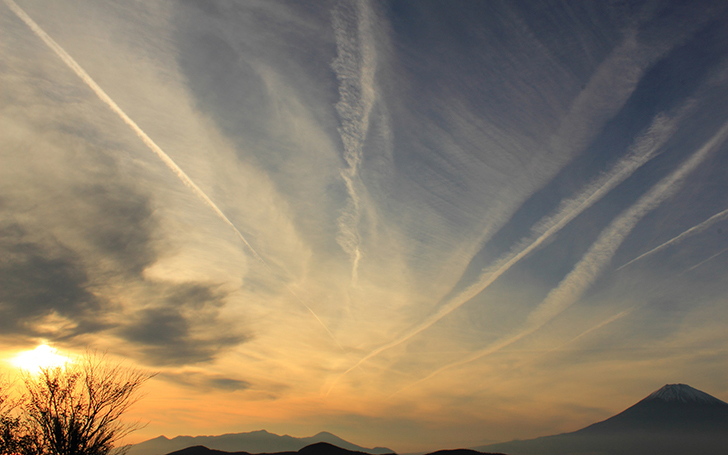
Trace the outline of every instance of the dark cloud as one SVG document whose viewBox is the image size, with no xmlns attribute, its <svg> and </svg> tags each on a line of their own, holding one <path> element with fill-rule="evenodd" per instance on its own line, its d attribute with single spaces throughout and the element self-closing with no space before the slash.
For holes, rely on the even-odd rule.
<svg viewBox="0 0 728 455">
<path fill-rule="evenodd" d="M 139 311 L 119 330 L 120 336 L 138 346 L 143 356 L 150 362 L 156 365 L 183 365 L 211 361 L 224 349 L 243 343 L 247 337 L 234 331 L 218 318 L 218 308 L 223 305 L 224 294 L 216 290 L 214 286 L 207 286 L 196 283 L 185 283 L 180 285 L 172 286 L 164 292 L 165 296 L 158 302 L 157 306 Z"/>
<path fill-rule="evenodd" d="M 116 324 L 104 322 L 116 306 L 110 302 L 117 296 L 108 289 L 122 276 L 140 279 L 144 268 L 156 261 L 157 254 L 153 237 L 156 226 L 149 198 L 131 185 L 123 183 L 116 160 L 101 153 L 92 155 L 93 172 L 88 172 L 83 179 L 67 187 L 56 181 L 53 193 L 42 190 L 47 183 L 40 180 L 25 182 L 40 192 L 27 192 L 41 196 L 29 201 L 25 193 L 8 192 L 1 205 L 0 224 L 0 323 L 3 333 L 77 343 L 83 335 L 102 331 Z"/>
<path fill-rule="evenodd" d="M 93 183 L 73 188 L 74 204 L 62 217 L 73 217 L 84 235 L 82 243 L 70 242 L 68 247 L 55 238 L 41 221 L 27 216 L 26 227 L 11 220 L 19 211 L 6 203 L 0 231 L 0 328 L 3 333 L 74 343 L 86 343 L 84 335 L 106 331 L 117 334 L 134 345 L 142 357 L 154 365 L 180 365 L 210 361 L 222 350 L 246 341 L 246 336 L 235 333 L 218 319 L 218 312 L 225 303 L 226 295 L 217 284 L 185 283 L 173 284 L 150 281 L 143 276 L 143 271 L 157 260 L 156 220 L 148 197 L 110 178 L 109 184 Z M 125 309 L 114 303 L 133 289 L 140 305 L 149 305 L 126 320 L 109 316 Z M 238 389 L 244 386 L 218 377 L 215 388 Z M 118 287 L 120 278 L 124 286 Z"/>
<path fill-rule="evenodd" d="M 214 377 L 207 382 L 213 387 L 219 389 L 231 391 L 241 390 L 246 389 L 250 387 L 250 383 L 246 382 L 246 381 L 223 377 Z"/>
<path fill-rule="evenodd" d="M 153 211 L 149 198 L 123 185 L 116 183 L 97 184 L 77 188 L 74 193 L 89 209 L 88 217 L 93 221 L 86 228 L 88 238 L 102 255 L 113 258 L 123 273 L 138 275 L 158 257 L 152 239 L 156 223 L 152 215 Z"/>
<path fill-rule="evenodd" d="M 185 283 L 172 284 L 151 280 L 144 276 L 144 270 L 156 262 L 165 245 L 160 235 L 152 201 L 146 193 L 127 182 L 120 162 L 103 151 L 95 150 L 90 159 L 96 164 L 71 185 L 57 187 L 52 196 L 42 193 L 49 200 L 23 201 L 24 196 L 10 194 L 0 201 L 0 328 L 4 335 L 17 335 L 73 344 L 87 344 L 88 334 L 113 333 L 130 342 L 145 360 L 156 365 L 178 365 L 210 361 L 222 350 L 245 341 L 246 337 L 235 333 L 218 320 L 218 312 L 225 303 L 226 295 L 217 284 Z M 133 305 L 146 307 L 127 320 L 114 316 L 129 310 L 124 303 L 130 294 L 134 294 Z M 220 379 L 218 388 L 239 388 L 243 386 Z M 56 205 L 49 216 L 47 211 L 52 204 Z"/>
<path fill-rule="evenodd" d="M 166 346 L 176 346 L 176 350 L 184 350 L 185 340 L 189 335 L 189 323 L 177 310 L 170 308 L 163 308 L 159 309 L 151 309 L 138 312 L 131 325 L 123 330 L 123 334 L 131 341 L 145 345 L 165 347 Z"/>
<path fill-rule="evenodd" d="M 94 332 L 100 330 L 100 324 L 94 320 L 101 306 L 99 299 L 88 290 L 89 280 L 82 263 L 75 253 L 57 243 L 50 246 L 42 245 L 29 239 L 26 230 L 18 224 L 0 222 L 0 327 L 5 334 L 13 333 L 31 336 L 41 336 L 58 337 L 62 333 L 54 333 L 36 326 L 37 322 L 44 317 L 55 314 L 78 323 L 71 333 L 76 335 L 80 329 Z"/>
<path fill-rule="evenodd" d="M 165 299 L 166 304 L 175 307 L 187 307 L 195 309 L 201 309 L 207 306 L 219 307 L 223 305 L 225 294 L 217 289 L 215 285 L 205 285 L 198 283 L 190 282 L 192 283 L 183 283 L 173 287 L 167 291 Z"/>
<path fill-rule="evenodd" d="M 197 389 L 214 389 L 226 391 L 236 391 L 249 389 L 252 385 L 248 382 L 240 379 L 231 378 L 220 375 L 215 375 L 197 372 L 184 372 L 180 373 L 161 373 L 160 377 L 179 384 Z"/>
</svg>

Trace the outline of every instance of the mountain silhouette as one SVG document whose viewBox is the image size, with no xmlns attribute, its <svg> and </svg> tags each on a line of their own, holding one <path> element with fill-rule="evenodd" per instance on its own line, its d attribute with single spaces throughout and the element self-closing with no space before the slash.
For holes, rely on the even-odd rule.
<svg viewBox="0 0 728 455">
<path fill-rule="evenodd" d="M 335 445 L 324 442 L 321 442 L 309 445 L 295 452 L 281 452 L 273 454 L 257 454 L 260 455 L 367 455 L 366 453 L 344 449 Z M 209 449 L 203 446 L 192 446 L 166 455 L 253 455 L 246 452 L 226 452 L 217 450 Z M 503 454 L 482 453 L 471 449 L 457 449 L 453 450 L 443 450 L 431 453 L 426 455 L 505 455 Z"/>
<path fill-rule="evenodd" d="M 321 442 L 330 444 L 350 451 L 376 455 L 394 452 L 390 449 L 379 447 L 371 449 L 358 446 L 327 432 L 322 432 L 310 437 L 298 438 L 286 435 L 281 436 L 262 430 L 252 432 L 228 434 L 216 436 L 180 436 L 170 439 L 162 436 L 131 446 L 126 455 L 161 455 L 197 446 L 201 446 L 208 450 L 230 452 L 264 453 L 297 452 L 305 447 Z"/>
<path fill-rule="evenodd" d="M 304 447 L 297 451 L 277 452 L 274 454 L 257 454 L 260 455 L 368 455 L 364 452 L 347 450 L 332 444 L 324 442 L 319 442 Z M 218 450 L 210 449 L 204 446 L 192 446 L 166 455 L 252 455 L 247 452 L 242 451 L 236 452 L 227 452 Z"/>
<path fill-rule="evenodd" d="M 728 453 L 728 404 L 708 394 L 684 384 L 668 384 L 617 415 L 574 432 L 528 440 L 508 442 L 477 447 L 476 450 L 494 450 L 506 452 L 512 455 L 560 455 L 564 454 L 579 455 L 622 455 L 645 454 L 678 455 L 687 454 L 716 455 Z"/>
<path fill-rule="evenodd" d="M 449 449 L 445 450 L 440 450 L 425 455 L 506 455 L 501 453 L 489 453 L 491 452 L 486 453 L 478 451 L 471 449 Z"/>
</svg>

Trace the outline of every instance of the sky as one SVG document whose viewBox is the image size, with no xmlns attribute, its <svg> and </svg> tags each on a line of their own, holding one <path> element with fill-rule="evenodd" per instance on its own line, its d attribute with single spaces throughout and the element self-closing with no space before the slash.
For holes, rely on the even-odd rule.
<svg viewBox="0 0 728 455">
<path fill-rule="evenodd" d="M 728 25 L 728 3 L 721 1 L 477 1 L 75 0 L 2 0 L 0 7 L 0 354 L 0 372 L 10 377 L 17 370 L 8 359 L 44 344 L 70 357 L 95 348 L 126 364 L 158 373 L 128 417 L 148 423 L 129 440 L 264 430 L 301 437 L 327 430 L 361 446 L 385 446 L 400 452 L 460 447 L 573 431 L 621 411 L 666 383 L 686 383 L 728 402 Z"/>
</svg>

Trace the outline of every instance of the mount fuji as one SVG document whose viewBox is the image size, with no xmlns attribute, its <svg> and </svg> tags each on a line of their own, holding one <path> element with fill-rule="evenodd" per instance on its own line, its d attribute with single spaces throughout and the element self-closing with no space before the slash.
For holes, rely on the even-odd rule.
<svg viewBox="0 0 728 455">
<path fill-rule="evenodd" d="M 728 404 L 708 394 L 684 384 L 668 384 L 617 415 L 574 432 L 534 439 L 495 444 L 476 448 L 480 451 L 500 451 L 515 455 L 543 455 L 570 454 L 611 455 L 644 454 L 679 455 L 691 453 L 716 455 L 728 453 Z"/>
</svg>

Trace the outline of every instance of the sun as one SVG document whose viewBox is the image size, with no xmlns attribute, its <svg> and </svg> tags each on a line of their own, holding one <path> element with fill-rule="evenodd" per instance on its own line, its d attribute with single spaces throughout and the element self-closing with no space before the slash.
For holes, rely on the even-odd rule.
<svg viewBox="0 0 728 455">
<path fill-rule="evenodd" d="M 70 362 L 70 358 L 57 353 L 57 349 L 51 347 L 45 344 L 41 344 L 33 350 L 25 351 L 20 353 L 10 360 L 15 366 L 31 373 L 36 373 L 45 368 L 50 368 L 64 365 Z"/>
</svg>

